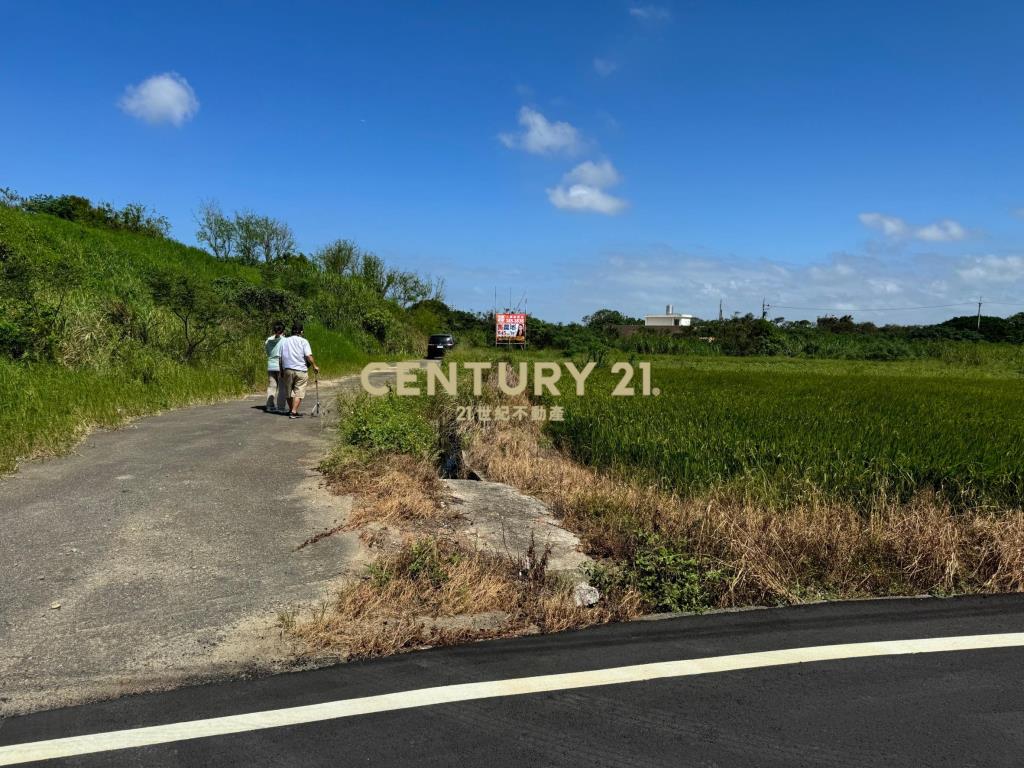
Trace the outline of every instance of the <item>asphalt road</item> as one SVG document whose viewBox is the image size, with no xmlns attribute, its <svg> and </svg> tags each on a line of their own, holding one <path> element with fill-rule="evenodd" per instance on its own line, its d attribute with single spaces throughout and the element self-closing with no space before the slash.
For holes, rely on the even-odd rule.
<svg viewBox="0 0 1024 768">
<path fill-rule="evenodd" d="M 262 395 L 210 405 L 176 410 L 137 421 L 120 429 L 93 433 L 67 457 L 27 463 L 0 484 L 0 715 L 77 703 L 249 671 L 279 668 L 291 658 L 274 627 L 277 611 L 320 599 L 341 578 L 361 570 L 361 547 L 354 534 L 337 534 L 298 550 L 307 538 L 337 525 L 348 511 L 349 500 L 326 492 L 315 469 L 334 439 L 328 418 L 295 420 L 262 412 Z M 321 385 L 322 402 L 332 406 L 336 387 Z M 307 413 L 314 403 L 312 386 L 302 409 Z M 359 380 L 348 378 L 340 386 L 356 386 Z"/>
<path fill-rule="evenodd" d="M 1009 636 L 1016 647 L 848 658 L 845 645 L 829 660 L 660 679 L 421 706 L 120 750 L 67 758 L 52 764 L 83 766 L 305 766 L 381 765 L 594 766 L 612 765 L 777 766 L 1020 766 L 1024 757 L 1024 649 L 1022 636 Z M 426 688 L 711 657 L 842 644 L 1024 632 L 1024 595 L 986 598 L 894 600 L 820 605 L 630 623 L 553 636 L 538 636 L 412 653 L 399 657 L 252 680 L 210 685 L 25 716 L 0 722 L 0 765 L 4 764 L 4 745 L 275 710 Z M 395 700 L 416 705 L 417 694 L 404 693 Z M 187 726 L 178 736 L 194 735 L 198 726 Z"/>
</svg>

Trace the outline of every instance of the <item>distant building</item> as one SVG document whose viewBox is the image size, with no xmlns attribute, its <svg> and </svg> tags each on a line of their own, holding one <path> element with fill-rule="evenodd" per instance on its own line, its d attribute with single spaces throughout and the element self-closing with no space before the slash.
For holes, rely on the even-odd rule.
<svg viewBox="0 0 1024 768">
<path fill-rule="evenodd" d="M 654 314 L 645 316 L 645 327 L 689 327 L 694 316 L 686 314 L 675 313 L 672 305 L 666 305 L 665 314 Z"/>
</svg>

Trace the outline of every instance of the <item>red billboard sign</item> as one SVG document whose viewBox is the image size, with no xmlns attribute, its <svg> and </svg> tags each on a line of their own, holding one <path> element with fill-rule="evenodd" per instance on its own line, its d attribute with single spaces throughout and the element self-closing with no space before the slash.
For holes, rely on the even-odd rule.
<svg viewBox="0 0 1024 768">
<path fill-rule="evenodd" d="M 525 343 L 526 323 L 526 313 L 496 313 L 496 339 L 497 343 Z"/>
</svg>

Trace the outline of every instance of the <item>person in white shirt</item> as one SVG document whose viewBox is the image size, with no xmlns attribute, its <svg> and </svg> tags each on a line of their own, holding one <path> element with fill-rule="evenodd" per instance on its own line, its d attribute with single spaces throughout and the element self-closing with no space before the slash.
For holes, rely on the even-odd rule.
<svg viewBox="0 0 1024 768">
<path fill-rule="evenodd" d="M 296 322 L 292 328 L 292 333 L 281 342 L 280 348 L 282 377 L 289 408 L 288 414 L 290 419 L 296 419 L 301 417 L 299 410 L 308 380 L 308 368 L 312 367 L 317 374 L 319 369 L 314 360 L 309 342 L 303 336 L 303 324 Z"/>
<path fill-rule="evenodd" d="M 284 323 L 278 322 L 273 325 L 273 334 L 265 340 L 265 350 L 267 357 L 267 369 L 268 373 L 267 396 L 265 410 L 269 413 L 281 413 L 286 412 L 286 395 L 283 385 L 283 380 L 280 362 L 280 347 L 284 339 Z"/>
</svg>

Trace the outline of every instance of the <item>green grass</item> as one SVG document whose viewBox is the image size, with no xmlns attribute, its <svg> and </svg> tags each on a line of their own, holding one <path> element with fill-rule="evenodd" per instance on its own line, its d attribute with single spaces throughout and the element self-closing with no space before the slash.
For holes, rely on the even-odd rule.
<svg viewBox="0 0 1024 768">
<path fill-rule="evenodd" d="M 1015 379 L 1024 383 L 1024 347 L 1007 344 L 980 344 L 976 342 L 943 342 L 948 349 L 946 357 L 879 362 L 859 360 L 795 358 L 783 357 L 719 357 L 699 358 L 633 355 L 627 358 L 622 354 L 615 359 L 648 360 L 654 362 L 664 370 L 671 369 L 731 372 L 774 375 L 787 374 L 800 374 L 847 377 L 853 376 L 884 377 L 928 377 L 970 379 Z M 968 354 L 971 350 L 978 351 L 979 357 Z"/>
<path fill-rule="evenodd" d="M 630 475 L 641 474 L 688 495 L 721 490 L 763 503 L 785 505 L 812 497 L 848 501 L 868 510 L 881 501 L 905 501 L 923 490 L 933 490 L 960 508 L 1019 507 L 1024 499 L 1024 382 L 1019 374 L 997 369 L 986 371 L 934 361 L 887 363 L 753 359 L 655 362 L 652 379 L 662 396 L 621 398 L 608 395 L 615 380 L 607 374 L 594 374 L 585 397 L 562 396 L 566 421 L 550 423 L 549 430 L 556 442 L 584 462 Z"/>
<path fill-rule="evenodd" d="M 115 427 L 137 417 L 185 405 L 211 402 L 261 390 L 266 384 L 262 339 L 250 338 L 241 349 L 224 351 L 217 359 L 190 366 L 154 355 L 135 360 L 135 365 L 106 369 L 87 368 L 73 369 L 51 363 L 16 363 L 0 358 L 0 432 L 0 472 L 13 471 L 19 459 L 60 454 L 73 447 L 83 434 L 94 428 Z M 312 324 L 307 332 L 323 377 L 338 376 L 356 372 L 369 357 L 344 336 Z"/>
<path fill-rule="evenodd" d="M 323 377 L 332 377 L 356 372 L 370 361 L 370 355 L 362 349 L 350 338 L 340 333 L 326 329 L 312 322 L 305 328 L 305 335 L 309 341 Z"/>
<path fill-rule="evenodd" d="M 177 365 L 168 366 L 146 381 L 121 371 L 104 372 L 72 370 L 55 364 L 17 364 L 0 359 L 0 400 L 5 404 L 0 413 L 0 471 L 11 471 L 19 458 L 59 454 L 73 446 L 90 428 L 116 426 L 134 417 L 190 403 L 204 402 L 244 393 L 252 385 L 230 369 L 194 368 Z"/>
<path fill-rule="evenodd" d="M 90 227 L 44 215 L 35 215 L 0 206 L 0 239 L 35 263 L 48 263 L 82 271 L 83 287 L 93 288 L 112 296 L 140 289 L 143 269 L 178 264 L 196 277 L 210 280 L 224 276 L 238 277 L 253 282 L 259 281 L 259 269 L 234 262 L 219 261 L 205 251 L 169 239 L 149 237 L 130 232 Z"/>
<path fill-rule="evenodd" d="M 372 455 L 395 453 L 410 454 L 433 462 L 437 458 L 438 432 L 432 411 L 433 403 L 426 397 L 400 397 L 392 393 L 385 396 L 375 397 L 364 394 L 341 400 L 343 408 L 340 428 L 342 445 L 357 446 Z"/>
<path fill-rule="evenodd" d="M 85 226 L 44 215 L 32 215 L 0 206 L 0 258 L 16 258 L 20 266 L 11 281 L 0 276 L 0 332 L 15 300 L 54 309 L 52 358 L 45 362 L 30 358 L 14 362 L 0 353 L 0 472 L 12 471 L 20 459 L 64 453 L 89 429 L 116 426 L 139 416 L 194 403 L 209 402 L 262 389 L 265 385 L 264 333 L 252 331 L 206 358 L 187 364 L 180 360 L 180 322 L 151 299 L 145 278 L 146 269 L 174 266 L 204 280 L 233 276 L 258 285 L 262 279 L 258 268 L 218 260 L 202 251 L 171 240 Z M 351 336 L 307 321 L 307 334 L 324 377 L 356 372 L 371 357 Z"/>
</svg>

